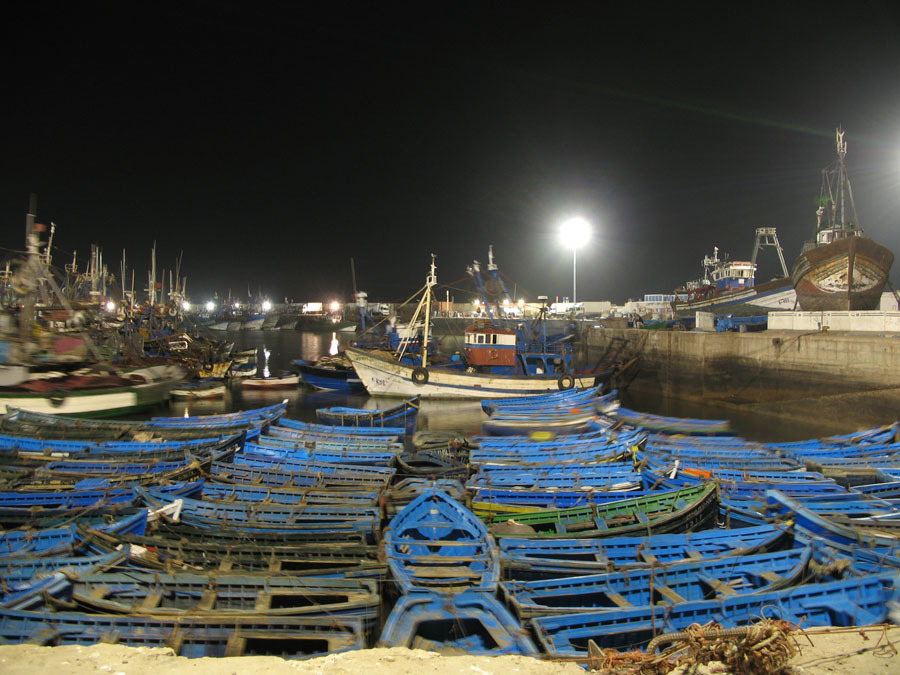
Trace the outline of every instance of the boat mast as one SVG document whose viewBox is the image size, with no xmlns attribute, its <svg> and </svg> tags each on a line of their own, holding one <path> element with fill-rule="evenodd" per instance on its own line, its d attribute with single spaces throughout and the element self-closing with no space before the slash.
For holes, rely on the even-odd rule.
<svg viewBox="0 0 900 675">
<path fill-rule="evenodd" d="M 431 254 L 432 259 L 430 269 L 430 273 L 426 279 L 425 302 L 425 319 L 422 350 L 422 368 L 427 367 L 428 350 L 430 330 L 431 302 L 432 288 L 437 284 L 435 258 L 435 254 Z"/>
</svg>

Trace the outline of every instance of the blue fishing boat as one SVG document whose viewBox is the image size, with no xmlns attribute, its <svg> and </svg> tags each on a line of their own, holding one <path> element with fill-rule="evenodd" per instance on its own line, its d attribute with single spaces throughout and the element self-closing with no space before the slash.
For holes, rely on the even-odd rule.
<svg viewBox="0 0 900 675">
<path fill-rule="evenodd" d="M 366 626 L 363 617 L 351 616 L 307 617 L 303 616 L 281 616 L 276 620 L 262 613 L 244 617 L 226 613 L 197 616 L 188 615 L 169 617 L 98 614 L 75 612 L 39 612 L 0 610 L 0 639 L 7 642 L 22 643 L 31 640 L 44 645 L 95 644 L 115 635 L 118 643 L 128 646 L 169 647 L 179 655 L 192 658 L 252 655 L 288 655 L 294 659 L 366 647 Z"/>
<path fill-rule="evenodd" d="M 466 653 L 496 655 L 506 654 L 537 655 L 537 649 L 513 615 L 488 593 L 469 590 L 456 595 L 448 596 L 431 592 L 417 592 L 400 597 L 387 619 L 378 643 L 382 647 L 402 647 L 435 651 L 448 650 L 462 650 Z"/>
<path fill-rule="evenodd" d="M 731 530 L 715 529 L 684 533 L 658 534 L 651 537 L 620 537 L 605 539 L 586 538 L 570 539 L 540 539 L 505 537 L 500 540 L 499 545 L 506 578 L 524 580 L 593 574 L 618 569 L 646 568 L 659 565 L 753 554 L 776 550 L 791 546 L 794 537 L 788 527 L 772 524 L 763 525 Z"/>
<path fill-rule="evenodd" d="M 887 603 L 897 600 L 896 573 L 882 573 L 861 578 L 810 584 L 769 592 L 660 606 L 648 606 L 584 613 L 539 617 L 530 620 L 539 643 L 546 653 L 557 656 L 587 656 L 589 641 L 601 649 L 635 649 L 644 647 L 657 635 L 685 630 L 689 625 L 713 621 L 727 629 L 752 623 L 762 618 L 777 618 L 805 626 L 864 626 L 887 621 Z"/>
<path fill-rule="evenodd" d="M 688 562 L 563 578 L 528 581 L 504 581 L 500 586 L 502 597 L 520 619 L 558 614 L 601 611 L 614 612 L 618 609 L 653 605 L 657 606 L 770 591 L 795 585 L 804 579 L 813 549 L 807 547 L 781 551 Z"/>
<path fill-rule="evenodd" d="M 402 427 L 406 434 L 411 434 L 415 431 L 420 404 L 420 397 L 416 396 L 392 407 L 380 409 L 372 409 L 341 407 L 319 408 L 315 411 L 320 423 L 338 426 L 383 428 L 388 427 Z"/>
<path fill-rule="evenodd" d="M 439 489 L 430 488 L 414 499 L 394 516 L 384 533 L 385 553 L 395 582 L 404 593 L 421 590 L 443 593 L 456 593 L 475 588 L 487 591 L 495 591 L 499 575 L 499 559 L 496 544 L 483 523 L 461 504 Z"/>
<path fill-rule="evenodd" d="M 292 361 L 292 366 L 299 372 L 304 383 L 316 389 L 325 390 L 332 390 L 350 393 L 365 392 L 365 387 L 355 372 L 349 361 L 340 357 L 324 357 L 314 361 L 300 359 Z"/>
</svg>

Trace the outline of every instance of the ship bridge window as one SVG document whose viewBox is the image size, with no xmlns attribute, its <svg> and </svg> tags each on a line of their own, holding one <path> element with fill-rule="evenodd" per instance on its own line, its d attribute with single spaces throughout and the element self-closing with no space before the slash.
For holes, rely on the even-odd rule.
<svg viewBox="0 0 900 675">
<path fill-rule="evenodd" d="M 491 343 L 493 344 L 497 344 L 497 334 L 492 334 L 491 337 Z"/>
<path fill-rule="evenodd" d="M 484 338 L 485 336 L 481 334 L 480 333 L 477 337 L 477 343 L 480 344 L 484 344 Z"/>
</svg>

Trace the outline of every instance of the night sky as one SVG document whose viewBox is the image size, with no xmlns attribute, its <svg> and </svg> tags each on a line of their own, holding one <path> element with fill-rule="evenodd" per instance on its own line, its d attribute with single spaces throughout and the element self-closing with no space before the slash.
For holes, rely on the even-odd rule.
<svg viewBox="0 0 900 675">
<path fill-rule="evenodd" d="M 38 221 L 57 223 L 55 262 L 62 266 L 76 249 L 82 261 L 96 242 L 116 272 L 123 247 L 142 281 L 155 240 L 161 265 L 171 268 L 181 251 L 191 299 L 202 302 L 214 292 L 308 301 L 351 297 L 351 257 L 359 286 L 372 300 L 400 302 L 423 285 L 431 253 L 437 254 L 439 282 L 467 294 L 466 264 L 486 258 L 489 243 L 511 287 L 527 299 L 571 294 L 573 254 L 558 241 L 559 223 L 568 215 L 582 215 L 594 224 L 594 237 L 578 254 L 578 299 L 623 301 L 651 292 L 667 292 L 700 273 L 700 259 L 715 247 L 737 259 L 750 259 L 756 226 L 776 226 L 790 266 L 814 228 L 821 169 L 834 159 L 834 127 L 844 126 L 857 211 L 867 235 L 900 252 L 900 24 L 894 2 L 844 4 L 842 15 L 823 4 L 775 3 L 740 9 L 727 2 L 712 10 L 688 3 L 303 3 L 299 2 L 69 3 L 68 8 L 36 2 L 4 15 L 1 206 L 4 254 L 22 247 L 29 192 L 38 193 Z M 770 249 L 761 255 L 759 280 L 776 275 L 778 258 Z M 891 277 L 900 287 L 900 262 Z"/>
</svg>

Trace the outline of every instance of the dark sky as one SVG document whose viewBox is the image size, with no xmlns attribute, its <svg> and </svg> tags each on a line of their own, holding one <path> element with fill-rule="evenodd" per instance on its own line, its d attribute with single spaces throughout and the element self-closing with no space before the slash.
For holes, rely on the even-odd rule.
<svg viewBox="0 0 900 675">
<path fill-rule="evenodd" d="M 37 2 L 5 15 L 0 202 L 5 249 L 21 248 L 29 192 L 38 194 L 38 220 L 57 223 L 57 264 L 97 242 L 116 271 L 124 248 L 140 279 L 146 276 L 152 243 L 168 268 L 182 251 L 189 293 L 196 302 L 216 291 L 309 301 L 351 296 L 351 257 L 359 286 L 374 300 L 401 301 L 422 286 L 432 252 L 437 254 L 439 282 L 467 290 L 465 266 L 493 246 L 502 271 L 527 299 L 571 293 L 572 254 L 558 242 L 558 225 L 566 215 L 581 214 L 594 224 L 594 237 L 578 255 L 578 299 L 623 301 L 650 292 L 666 292 L 699 273 L 699 260 L 716 246 L 736 259 L 750 258 L 756 226 L 776 226 L 790 265 L 814 227 L 821 169 L 834 158 L 834 127 L 844 125 L 857 210 L 867 234 L 900 254 L 900 28 L 894 3 L 863 0 L 835 12 L 823 4 L 725 3 L 712 10 L 688 3 L 305 3 L 297 2 L 69 3 L 67 8 Z M 770 249 L 760 257 L 762 279 L 777 273 L 776 257 Z"/>
</svg>

